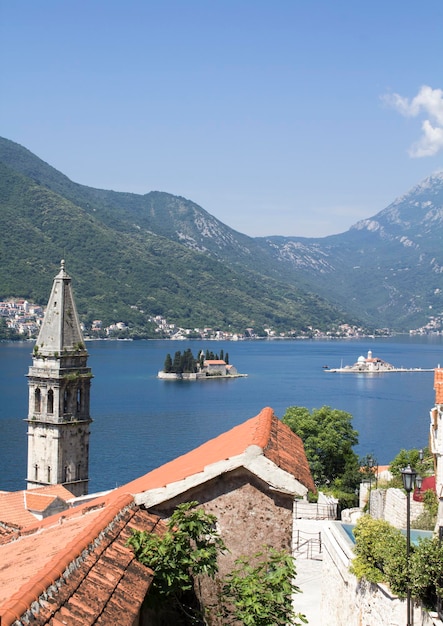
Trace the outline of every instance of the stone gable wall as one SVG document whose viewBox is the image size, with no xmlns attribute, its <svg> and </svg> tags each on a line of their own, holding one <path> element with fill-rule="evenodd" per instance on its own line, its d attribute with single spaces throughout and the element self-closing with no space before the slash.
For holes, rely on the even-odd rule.
<svg viewBox="0 0 443 626">
<path fill-rule="evenodd" d="M 223 475 L 193 490 L 187 492 L 174 499 L 155 507 L 155 513 L 168 518 L 179 503 L 196 500 L 202 505 L 206 512 L 214 514 L 218 521 L 218 529 L 229 551 L 219 559 L 220 578 L 233 569 L 235 559 L 246 554 L 251 558 L 266 544 L 278 549 L 292 550 L 292 497 L 271 491 L 267 485 L 245 470 L 241 469 Z M 206 607 L 215 602 L 214 583 L 207 584 L 203 580 L 199 588 Z M 223 622 L 214 617 L 207 616 L 208 624 L 223 626 Z"/>
</svg>

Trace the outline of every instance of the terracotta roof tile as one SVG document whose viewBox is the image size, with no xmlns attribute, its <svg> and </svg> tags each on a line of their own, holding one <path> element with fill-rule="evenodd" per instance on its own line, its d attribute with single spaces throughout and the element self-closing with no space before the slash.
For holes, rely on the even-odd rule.
<svg viewBox="0 0 443 626">
<path fill-rule="evenodd" d="M 241 455 L 251 446 L 261 449 L 264 457 L 311 489 L 315 489 L 300 438 L 278 419 L 268 406 L 256 416 L 184 455 L 101 498 L 38 521 L 24 507 L 24 500 L 36 510 L 45 510 L 45 502 L 53 502 L 56 498 L 69 499 L 71 494 L 61 486 L 0 495 L 2 502 L 9 503 L 8 518 L 15 517 L 26 527 L 20 528 L 11 521 L 9 527 L 3 527 L 3 544 L 0 540 L 0 621 L 3 626 L 8 626 L 26 613 L 35 625 L 57 626 L 61 625 L 80 626 L 117 624 L 132 626 L 152 580 L 153 572 L 135 560 L 132 551 L 125 546 L 132 528 L 163 533 L 165 528 L 158 518 L 138 508 L 129 492 L 133 494 L 164 486 L 202 472 L 206 466 Z M 35 611 L 39 601 L 41 610 Z M 33 616 L 28 613 L 32 605 Z"/>
<path fill-rule="evenodd" d="M 265 456 L 279 467 L 292 475 L 312 492 L 316 491 L 305 452 L 303 442 L 289 427 L 274 416 L 271 423 L 271 430 L 267 444 L 264 450 Z"/>
<path fill-rule="evenodd" d="M 28 529 L 14 542 L 0 546 L 0 621 L 3 626 L 8 626 L 27 612 L 33 606 L 32 623 L 37 626 L 47 624 L 53 626 L 63 624 L 87 626 L 94 624 L 115 624 L 132 626 L 142 601 L 152 581 L 152 571 L 136 562 L 132 551 L 125 545 L 132 525 L 151 532 L 164 532 L 164 527 L 158 518 L 136 507 L 130 494 L 118 495 L 114 492 L 111 496 L 98 500 L 95 506 L 77 507 L 36 524 L 34 530 Z M 115 613 L 123 605 L 126 596 L 125 614 Z M 46 600 L 40 599 L 40 611 L 36 611 L 36 601 L 46 595 Z"/>
<path fill-rule="evenodd" d="M 206 466 L 234 457 L 243 453 L 252 445 L 257 446 L 263 450 L 266 457 L 284 470 L 290 473 L 309 489 L 315 491 L 315 487 L 309 468 L 301 439 L 277 418 L 271 408 L 265 407 L 259 414 L 189 452 L 173 460 L 120 488 L 133 494 L 141 493 L 150 490 L 160 488 L 202 472 Z"/>
<path fill-rule="evenodd" d="M 443 404 L 443 368 L 437 368 L 434 372 L 434 389 L 436 394 L 435 401 L 436 404 Z"/>
<path fill-rule="evenodd" d="M 73 494 L 61 485 L 53 485 L 49 486 L 14 492 L 0 492 L 0 522 L 7 526 L 24 527 L 35 522 L 36 518 L 29 510 L 30 509 L 43 513 L 57 498 L 65 502 L 74 498 Z"/>
</svg>

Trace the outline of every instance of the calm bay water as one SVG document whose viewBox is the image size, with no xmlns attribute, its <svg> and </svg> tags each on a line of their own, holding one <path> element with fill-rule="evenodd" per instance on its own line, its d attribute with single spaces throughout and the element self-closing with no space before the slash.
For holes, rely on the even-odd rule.
<svg viewBox="0 0 443 626">
<path fill-rule="evenodd" d="M 280 418 L 288 406 L 304 406 L 310 409 L 326 405 L 352 413 L 354 427 L 359 433 L 359 444 L 355 451 L 360 455 L 373 454 L 381 465 L 388 463 L 401 448 L 424 447 L 428 442 L 429 412 L 434 402 L 433 373 L 400 373 L 369 376 L 325 373 L 322 366 L 336 367 L 354 363 L 360 355 L 372 350 L 373 354 L 397 366 L 433 368 L 443 362 L 443 337 L 416 338 L 403 337 L 393 339 L 329 341 L 174 342 L 168 341 L 112 342 L 88 342 L 89 363 L 94 375 L 91 394 L 91 415 L 93 419 L 90 449 L 90 493 L 128 482 L 255 415 L 265 406 L 270 406 Z M 0 343 L 0 489 L 13 490 L 25 488 L 27 443 L 25 418 L 28 410 L 27 372 L 31 361 L 32 343 Z M 229 352 L 230 362 L 248 378 L 194 382 L 174 382 L 157 380 L 157 371 L 162 368 L 166 354 L 189 348 L 196 354 L 199 349 Z"/>
</svg>

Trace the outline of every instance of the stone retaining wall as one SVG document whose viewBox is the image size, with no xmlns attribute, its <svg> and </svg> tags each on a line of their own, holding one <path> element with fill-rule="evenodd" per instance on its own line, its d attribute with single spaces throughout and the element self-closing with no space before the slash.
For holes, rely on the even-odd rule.
<svg viewBox="0 0 443 626">
<path fill-rule="evenodd" d="M 384 519 L 397 528 L 405 528 L 407 523 L 406 521 L 407 509 L 407 498 L 406 494 L 403 490 L 394 488 L 388 489 L 380 489 L 372 490 L 370 494 L 370 512 L 371 516 L 377 519 Z M 410 503 L 411 523 L 423 512 L 424 508 L 422 503 L 414 501 L 411 493 Z"/>
<path fill-rule="evenodd" d="M 349 567 L 353 557 L 353 544 L 339 523 L 326 525 L 322 535 L 323 545 L 322 602 L 322 623 L 331 626 L 385 626 L 405 626 L 407 613 L 406 601 L 392 594 L 386 586 L 373 584 L 363 581 L 359 582 L 355 576 L 350 573 Z M 414 607 L 413 616 L 413 622 L 415 626 L 437 626 L 443 624 L 438 619 L 424 611 L 419 607 Z"/>
</svg>

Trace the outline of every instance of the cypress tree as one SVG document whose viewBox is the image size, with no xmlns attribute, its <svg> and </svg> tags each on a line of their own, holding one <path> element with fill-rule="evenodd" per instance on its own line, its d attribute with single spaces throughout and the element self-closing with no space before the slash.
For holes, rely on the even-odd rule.
<svg viewBox="0 0 443 626">
<path fill-rule="evenodd" d="M 172 370 L 172 360 L 170 355 L 169 352 L 166 356 L 164 364 L 164 372 L 166 373 L 170 373 Z"/>
</svg>

